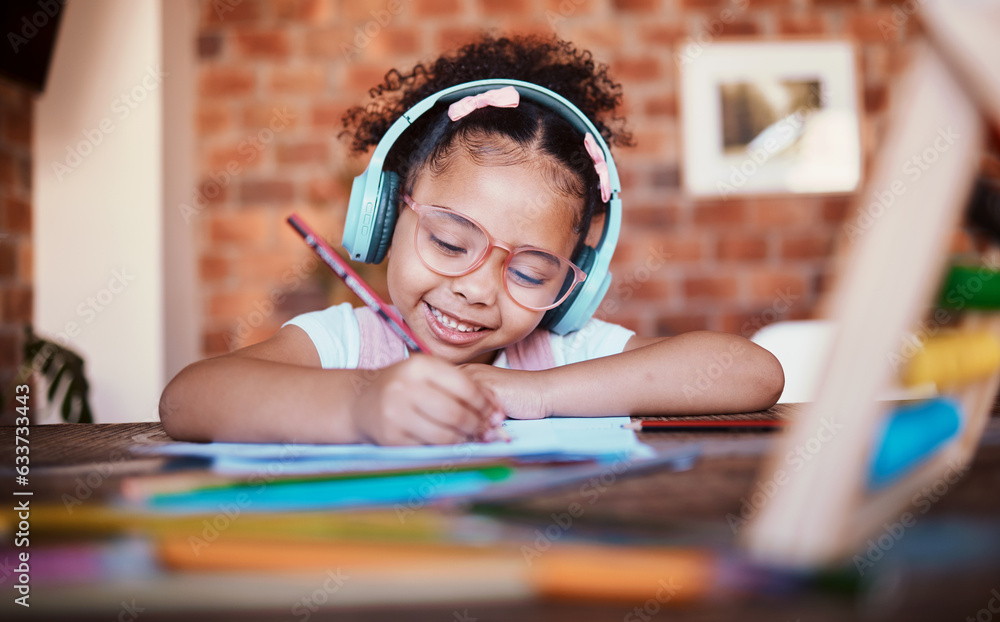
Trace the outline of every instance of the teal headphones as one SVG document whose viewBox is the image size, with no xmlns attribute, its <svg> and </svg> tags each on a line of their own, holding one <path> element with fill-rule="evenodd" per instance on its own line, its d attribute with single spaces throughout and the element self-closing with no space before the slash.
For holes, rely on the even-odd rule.
<svg viewBox="0 0 1000 622">
<path fill-rule="evenodd" d="M 416 104 L 399 118 L 387 131 L 376 147 L 366 170 L 353 181 L 342 243 L 352 259 L 366 263 L 379 263 L 384 259 L 392 238 L 398 213 L 400 176 L 396 173 L 384 170 L 385 159 L 394 143 L 413 122 L 439 102 L 449 103 L 499 87 L 514 86 L 521 97 L 554 111 L 571 123 L 583 136 L 589 132 L 595 139 L 607 163 L 611 189 L 611 194 L 601 236 L 595 248 L 586 246 L 572 259 L 588 276 L 561 305 L 546 312 L 540 326 L 560 335 L 581 329 L 596 311 L 611 283 L 609 265 L 619 237 L 621 218 L 621 186 L 616 168 L 607 145 L 591 121 L 575 106 L 560 95 L 532 83 L 506 79 L 489 79 L 460 84 L 435 93 Z"/>
</svg>

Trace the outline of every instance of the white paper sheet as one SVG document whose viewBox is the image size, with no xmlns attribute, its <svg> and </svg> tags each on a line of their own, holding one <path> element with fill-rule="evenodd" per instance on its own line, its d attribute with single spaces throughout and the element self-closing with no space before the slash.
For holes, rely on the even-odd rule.
<svg viewBox="0 0 1000 622">
<path fill-rule="evenodd" d="M 142 446 L 135 450 L 164 455 L 203 457 L 215 459 L 215 469 L 230 472 L 259 472 L 264 467 L 270 467 L 284 474 L 324 471 L 363 471 L 366 464 L 380 469 L 431 464 L 458 463 L 482 459 L 509 457 L 525 458 L 548 457 L 559 459 L 585 459 L 627 456 L 634 458 L 646 458 L 655 455 L 650 447 L 639 442 L 634 431 L 621 427 L 630 421 L 630 417 L 604 417 L 600 418 L 551 418 L 527 421 L 507 420 L 503 426 L 511 438 L 510 442 L 474 443 L 440 446 L 389 447 L 366 444 L 335 445 L 212 443 L 174 443 L 158 447 Z"/>
</svg>

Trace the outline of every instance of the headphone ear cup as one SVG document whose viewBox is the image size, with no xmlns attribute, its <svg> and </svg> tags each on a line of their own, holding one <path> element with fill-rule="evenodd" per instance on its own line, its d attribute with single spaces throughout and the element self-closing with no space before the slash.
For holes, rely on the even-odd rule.
<svg viewBox="0 0 1000 622">
<path fill-rule="evenodd" d="M 398 213 L 400 176 L 396 173 L 387 171 L 383 173 L 382 191 L 379 200 L 373 227 L 372 247 L 374 251 L 369 263 L 380 263 L 385 258 L 392 239 Z"/>
<path fill-rule="evenodd" d="M 576 308 L 589 306 L 588 301 L 578 301 L 579 294 L 583 289 L 582 284 L 576 288 L 562 304 L 546 312 L 539 326 L 545 329 L 550 329 Z M 574 263 L 588 275 L 588 279 L 595 277 L 591 273 L 597 254 L 592 247 L 584 245 L 574 259 Z"/>
</svg>

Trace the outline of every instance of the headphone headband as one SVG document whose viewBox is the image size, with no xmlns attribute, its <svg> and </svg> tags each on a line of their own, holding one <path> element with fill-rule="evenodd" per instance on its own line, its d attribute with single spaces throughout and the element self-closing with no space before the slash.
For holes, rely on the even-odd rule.
<svg viewBox="0 0 1000 622">
<path fill-rule="evenodd" d="M 451 103 L 469 95 L 476 95 L 498 87 L 513 86 L 523 98 L 556 112 L 580 132 L 582 144 L 584 135 L 591 133 L 604 155 L 608 167 L 611 194 L 600 240 L 588 261 L 593 264 L 584 268 L 589 276 L 566 302 L 546 314 L 543 323 L 551 331 L 562 334 L 581 328 L 597 309 L 610 284 L 609 264 L 618 240 L 621 218 L 620 181 L 610 150 L 595 126 L 577 107 L 559 94 L 533 83 L 509 79 L 487 79 L 460 84 L 437 92 L 418 102 L 391 125 L 376 147 L 366 170 L 354 180 L 345 226 L 343 244 L 354 260 L 377 264 L 384 256 L 394 227 L 399 179 L 395 173 L 384 171 L 385 160 L 395 142 L 412 123 L 439 103 Z"/>
</svg>

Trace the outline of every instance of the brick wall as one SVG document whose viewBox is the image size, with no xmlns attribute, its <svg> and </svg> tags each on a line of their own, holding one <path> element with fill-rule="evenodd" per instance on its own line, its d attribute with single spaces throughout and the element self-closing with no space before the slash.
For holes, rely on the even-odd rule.
<svg viewBox="0 0 1000 622">
<path fill-rule="evenodd" d="M 349 157 L 337 136 L 343 111 L 362 100 L 389 67 L 405 67 L 469 40 L 481 29 L 560 35 L 608 63 L 625 90 L 625 115 L 638 141 L 636 148 L 615 152 L 624 185 L 624 229 L 612 269 L 616 276 L 606 317 L 653 336 L 704 328 L 747 334 L 775 319 L 810 317 L 828 277 L 833 242 L 849 207 L 850 197 L 801 197 L 696 201 L 682 195 L 679 186 L 679 124 L 677 115 L 678 49 L 689 37 L 772 39 L 787 36 L 850 37 L 859 42 L 866 163 L 881 134 L 888 97 L 887 83 L 903 63 L 902 45 L 916 28 L 911 19 L 894 29 L 886 29 L 898 8 L 881 0 L 753 0 L 727 24 L 720 20 L 723 9 L 746 5 L 732 0 L 336 0 L 204 0 L 197 44 L 200 58 L 197 114 L 199 187 L 191 189 L 191 200 L 179 208 L 200 234 L 200 281 L 204 297 L 203 353 L 210 356 L 267 337 L 293 314 L 351 298 L 315 264 L 282 219 L 297 209 L 328 238 L 339 243 L 351 179 L 366 163 Z M 362 274 L 382 288 L 381 267 L 365 267 Z"/>
<path fill-rule="evenodd" d="M 32 161 L 30 151 L 33 104 L 31 91 L 0 78 L 0 390 L 5 398 L 9 397 L 7 390 L 21 361 L 24 328 L 31 321 L 33 297 L 32 279 L 31 210 L 31 171 Z M 6 399 L 0 406 L 0 423 L 13 423 L 14 402 Z"/>
</svg>

